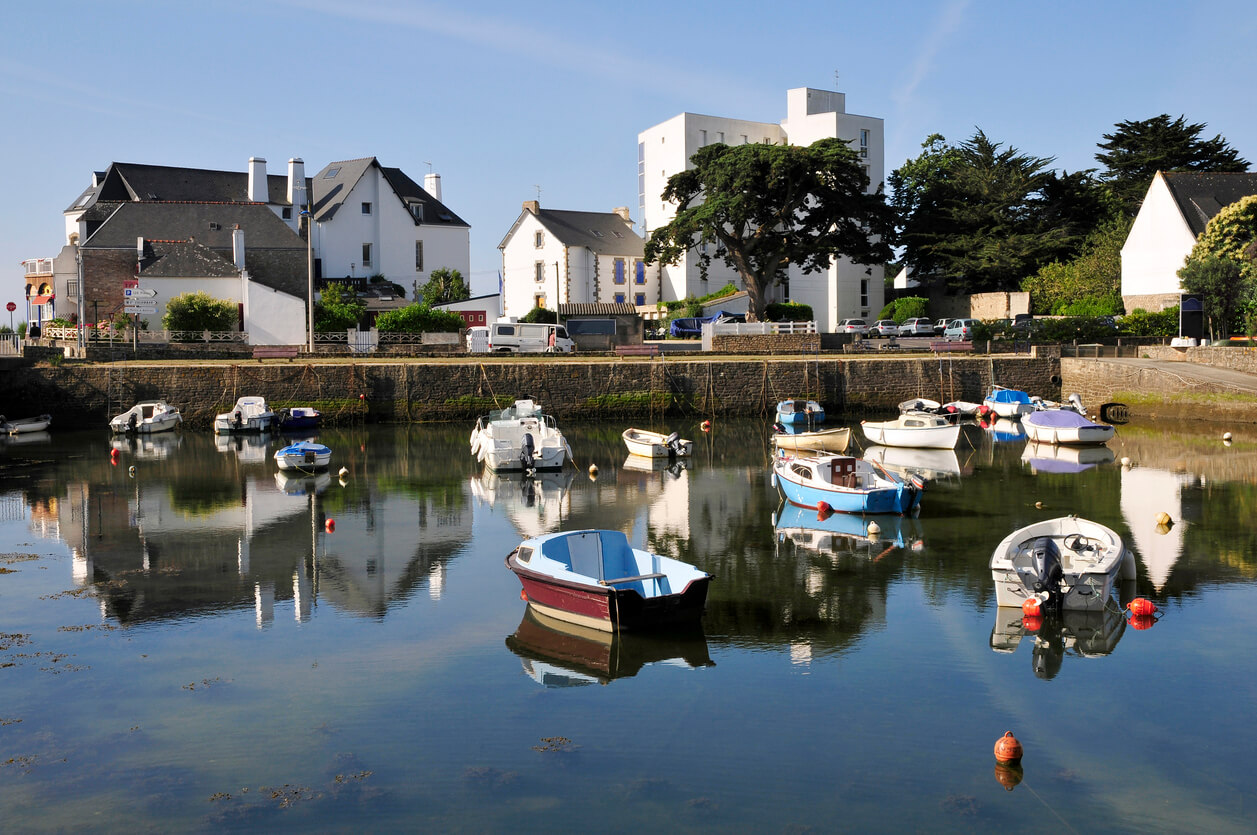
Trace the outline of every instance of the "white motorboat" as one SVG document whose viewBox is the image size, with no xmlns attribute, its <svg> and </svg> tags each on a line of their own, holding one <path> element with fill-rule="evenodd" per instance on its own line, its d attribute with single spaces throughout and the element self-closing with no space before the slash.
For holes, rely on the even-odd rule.
<svg viewBox="0 0 1257 835">
<path fill-rule="evenodd" d="M 846 451 L 850 442 L 850 427 L 842 427 L 831 429 L 807 432 L 777 432 L 772 435 L 773 445 L 779 450 L 808 453 L 825 452 L 841 453 Z"/>
<path fill-rule="evenodd" d="M 330 464 L 332 450 L 325 445 L 308 441 L 299 441 L 275 451 L 274 458 L 280 470 L 287 472 L 311 473 L 327 469 Z"/>
<path fill-rule="evenodd" d="M 495 471 L 516 471 L 560 470 L 571 455 L 570 447 L 552 416 L 544 414 L 540 406 L 531 399 L 519 399 L 511 406 L 479 418 L 470 438 L 471 452 Z"/>
<path fill-rule="evenodd" d="M 1030 440 L 1038 443 L 1076 445 L 1098 445 L 1106 443 L 1114 436 L 1115 430 L 1113 426 L 1094 422 L 1078 412 L 1071 409 L 1048 409 L 1034 412 L 1023 417 L 1022 426 Z"/>
<path fill-rule="evenodd" d="M 40 416 L 9 420 L 0 414 L 0 433 L 11 435 L 40 432 L 46 431 L 51 422 L 51 416 L 46 413 Z"/>
<path fill-rule="evenodd" d="M 674 432 L 668 435 L 630 427 L 621 434 L 630 454 L 652 458 L 688 457 L 692 452 L 692 441 L 680 438 L 679 433 Z"/>
<path fill-rule="evenodd" d="M 115 433 L 126 433 L 149 434 L 174 430 L 182 421 L 179 410 L 162 400 L 140 402 L 127 411 L 114 417 L 109 424 L 111 431 Z"/>
<path fill-rule="evenodd" d="M 1003 418 L 1016 418 L 1030 413 L 1036 410 L 1036 406 L 1026 392 L 994 385 L 991 391 L 984 399 L 982 404 L 987 410 Z"/>
<path fill-rule="evenodd" d="M 937 449 L 954 449 L 958 441 L 961 427 L 941 415 L 924 412 L 904 412 L 894 420 L 881 422 L 861 421 L 863 434 L 873 443 L 894 447 Z"/>
<path fill-rule="evenodd" d="M 215 434 L 245 432 L 260 432 L 267 431 L 275 425 L 277 415 L 268 407 L 264 398 L 257 396 L 240 397 L 231 411 L 219 414 L 215 418 L 213 426 Z"/>
<path fill-rule="evenodd" d="M 1038 522 L 1019 529 L 1007 536 L 995 549 L 990 564 L 998 606 L 1022 606 L 1027 599 L 1036 598 L 1042 608 L 1050 611 L 1071 610 L 1099 610 L 1106 606 L 1119 573 L 1126 579 L 1134 579 L 1135 569 L 1133 558 L 1118 535 L 1103 525 L 1073 516 L 1067 516 Z"/>
</svg>

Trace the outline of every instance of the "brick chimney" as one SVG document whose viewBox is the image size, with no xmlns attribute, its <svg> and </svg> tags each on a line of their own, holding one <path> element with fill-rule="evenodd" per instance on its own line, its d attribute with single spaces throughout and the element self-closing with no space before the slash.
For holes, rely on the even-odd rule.
<svg viewBox="0 0 1257 835">
<path fill-rule="evenodd" d="M 540 210 L 539 201 L 535 200 L 530 201 L 525 201 L 521 204 L 523 209 L 530 212 L 535 215 L 539 213 Z"/>
<path fill-rule="evenodd" d="M 613 212 L 622 218 L 625 222 L 632 223 L 628 207 L 616 207 Z"/>
</svg>

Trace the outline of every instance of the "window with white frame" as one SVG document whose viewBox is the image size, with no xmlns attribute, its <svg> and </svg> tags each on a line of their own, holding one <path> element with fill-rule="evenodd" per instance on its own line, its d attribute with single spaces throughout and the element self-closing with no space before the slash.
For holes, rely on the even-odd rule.
<svg viewBox="0 0 1257 835">
<path fill-rule="evenodd" d="M 372 266 L 372 243 L 362 243 L 362 257 L 361 264 L 364 268 Z"/>
<path fill-rule="evenodd" d="M 535 248 L 542 248 L 544 245 L 544 232 L 539 230 L 534 233 L 534 244 Z"/>
<path fill-rule="evenodd" d="M 535 275 L 535 281 L 539 283 L 544 281 L 544 262 L 538 261 L 534 263 Z"/>
<path fill-rule="evenodd" d="M 415 269 L 419 272 L 423 271 L 423 240 L 416 240 L 415 245 Z"/>
</svg>

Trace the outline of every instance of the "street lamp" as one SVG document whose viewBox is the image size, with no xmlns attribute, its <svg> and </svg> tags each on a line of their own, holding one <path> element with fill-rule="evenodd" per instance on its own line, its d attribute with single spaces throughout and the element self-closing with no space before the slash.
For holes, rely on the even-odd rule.
<svg viewBox="0 0 1257 835">
<path fill-rule="evenodd" d="M 312 355 L 314 351 L 314 275 L 312 252 L 313 222 L 313 216 L 310 210 L 306 209 L 301 212 L 301 216 L 306 217 L 307 247 L 308 284 L 308 310 L 307 351 Z"/>
</svg>

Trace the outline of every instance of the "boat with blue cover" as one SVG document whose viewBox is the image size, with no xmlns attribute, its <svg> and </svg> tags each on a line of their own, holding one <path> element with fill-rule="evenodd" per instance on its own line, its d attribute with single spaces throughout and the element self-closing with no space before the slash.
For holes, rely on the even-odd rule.
<svg viewBox="0 0 1257 835">
<path fill-rule="evenodd" d="M 1075 410 L 1061 408 L 1037 411 L 1022 418 L 1022 425 L 1030 440 L 1038 443 L 1076 445 L 1098 445 L 1106 443 L 1114 437 L 1114 426 L 1093 422 Z"/>
<path fill-rule="evenodd" d="M 309 441 L 300 441 L 284 447 L 276 451 L 274 458 L 281 471 L 290 472 L 314 472 L 325 470 L 329 467 L 332 452 L 330 448 L 322 444 Z"/>
<path fill-rule="evenodd" d="M 784 425 L 800 425 L 808 426 L 825 421 L 825 411 L 816 400 L 799 400 L 785 400 L 778 402 L 776 410 L 776 421 Z"/>
<path fill-rule="evenodd" d="M 900 477 L 874 462 L 843 455 L 822 455 L 813 457 L 778 457 L 773 464 L 774 480 L 786 499 L 793 504 L 812 509 L 852 513 L 888 513 L 907 514 L 920 504 L 924 482 L 916 477 Z"/>
<path fill-rule="evenodd" d="M 990 412 L 1004 418 L 1015 418 L 1032 413 L 1038 408 L 1026 392 L 994 385 L 983 401 L 983 405 Z"/>
</svg>

